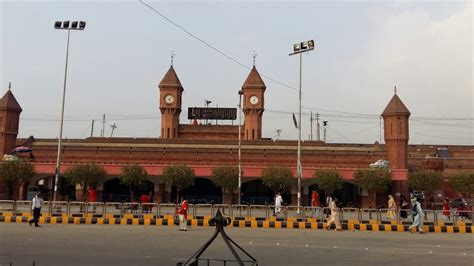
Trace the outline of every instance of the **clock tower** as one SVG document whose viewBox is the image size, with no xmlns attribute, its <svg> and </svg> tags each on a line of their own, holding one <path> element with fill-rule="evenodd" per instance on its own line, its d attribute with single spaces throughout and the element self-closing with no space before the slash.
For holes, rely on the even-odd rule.
<svg viewBox="0 0 474 266">
<path fill-rule="evenodd" d="M 160 91 L 160 100 L 161 122 L 161 138 L 167 139 L 178 138 L 179 116 L 181 112 L 182 96 L 183 88 L 177 75 L 172 65 L 161 81 L 158 86 Z"/>
<path fill-rule="evenodd" d="M 264 110 L 264 94 L 266 87 L 262 79 L 259 74 L 254 65 L 249 74 L 242 87 L 243 95 L 243 112 L 245 116 L 244 127 L 244 140 L 260 140 L 262 137 L 262 117 Z"/>
</svg>

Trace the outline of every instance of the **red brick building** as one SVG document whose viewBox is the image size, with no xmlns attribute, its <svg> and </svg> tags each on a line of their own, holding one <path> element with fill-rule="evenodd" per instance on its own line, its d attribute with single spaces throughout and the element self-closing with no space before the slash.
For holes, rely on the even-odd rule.
<svg viewBox="0 0 474 266">
<path fill-rule="evenodd" d="M 161 176 L 165 166 L 172 164 L 186 164 L 194 169 L 196 176 L 196 186 L 183 191 L 184 195 L 206 199 L 210 202 L 219 202 L 224 198 L 228 201 L 236 193 L 225 195 L 208 180 L 214 166 L 230 165 L 236 166 L 238 162 L 238 125 L 181 124 L 179 118 L 182 108 L 182 94 L 184 89 L 173 67 L 171 67 L 158 85 L 160 94 L 161 130 L 161 138 L 92 138 L 63 140 L 61 154 L 61 173 L 72 165 L 94 161 L 105 168 L 108 174 L 107 179 L 98 188 L 98 198 L 107 201 L 120 200 L 119 196 L 128 194 L 127 187 L 121 186 L 117 178 L 123 165 L 137 163 L 145 167 L 149 175 L 149 181 L 139 194 L 153 191 L 155 202 L 168 202 L 175 196 L 172 188 L 164 183 Z M 319 141 L 306 141 L 302 143 L 301 158 L 303 169 L 303 200 L 305 205 L 310 191 L 315 188 L 313 174 L 318 169 L 335 169 L 341 173 L 345 181 L 344 189 L 339 191 L 338 195 L 346 204 L 361 205 L 368 194 L 353 183 L 353 174 L 357 169 L 368 168 L 369 164 L 379 159 L 387 159 L 391 164 L 393 180 L 392 193 L 408 194 L 407 175 L 409 170 L 425 168 L 440 170 L 446 176 L 456 171 L 474 169 L 474 146 L 408 145 L 409 137 L 409 121 L 410 113 L 396 93 L 383 111 L 385 144 L 332 144 Z M 261 183 L 261 172 L 265 167 L 278 165 L 289 166 L 296 173 L 296 163 L 297 141 L 273 141 L 262 137 L 262 125 L 264 109 L 264 96 L 266 87 L 257 70 L 254 66 L 242 86 L 244 122 L 242 126 L 242 198 L 247 202 L 270 202 L 274 194 Z M 0 145 L 2 154 L 7 154 L 17 145 L 31 147 L 33 151 L 36 176 L 22 187 L 22 191 L 28 186 L 40 186 L 47 195 L 51 195 L 55 170 L 57 146 L 57 139 L 36 139 L 32 136 L 26 139 L 17 139 L 19 118 L 21 108 L 9 89 L 0 101 Z M 296 204 L 297 184 L 296 180 L 287 201 Z M 80 192 L 80 188 L 72 189 L 71 197 Z M 0 187 L 0 197 L 4 197 L 5 188 Z M 443 195 L 453 193 L 446 188 Z M 442 152 L 445 156 L 436 156 Z"/>
</svg>

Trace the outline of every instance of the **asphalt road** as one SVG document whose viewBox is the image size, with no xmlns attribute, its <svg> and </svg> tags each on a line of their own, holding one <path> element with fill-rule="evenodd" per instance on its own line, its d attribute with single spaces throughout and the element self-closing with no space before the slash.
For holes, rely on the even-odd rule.
<svg viewBox="0 0 474 266">
<path fill-rule="evenodd" d="M 186 232 L 179 232 L 176 227 L 117 225 L 57 225 L 47 224 L 39 228 L 31 227 L 26 224 L 0 223 L 0 266 L 9 265 L 33 265 L 34 260 L 36 266 L 53 265 L 173 265 L 188 258 L 209 239 L 215 228 L 192 228 Z M 423 235 L 393 232 L 357 232 L 348 231 L 340 232 L 316 230 L 288 229 L 271 229 L 229 228 L 225 231 L 238 243 L 259 261 L 259 265 L 420 265 L 474 265 L 474 234 L 427 234 Z M 214 243 L 202 257 L 207 258 L 231 258 L 231 254 L 219 236 Z"/>
</svg>

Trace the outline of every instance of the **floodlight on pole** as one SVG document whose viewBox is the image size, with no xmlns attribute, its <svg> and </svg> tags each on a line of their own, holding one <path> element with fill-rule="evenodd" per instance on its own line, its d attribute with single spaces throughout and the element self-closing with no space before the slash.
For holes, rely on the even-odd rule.
<svg viewBox="0 0 474 266">
<path fill-rule="evenodd" d="M 301 153 L 301 112 L 302 90 L 302 53 L 307 52 L 314 50 L 314 40 L 310 40 L 298 43 L 293 45 L 293 53 L 289 54 L 290 56 L 294 55 L 299 54 L 300 63 L 299 66 L 299 90 L 298 113 L 298 121 L 297 125 L 298 131 L 298 137 L 297 158 L 297 176 L 298 180 L 297 205 L 297 213 L 300 214 L 301 204 L 301 186 L 302 176 Z"/>
<path fill-rule="evenodd" d="M 242 117 L 242 99 L 243 91 L 239 89 L 238 95 L 239 93 L 239 106 L 238 104 L 239 110 L 239 115 L 238 142 L 238 203 L 240 206 L 241 202 L 241 192 L 242 176 L 241 157 L 241 133 L 242 127 L 241 123 Z"/>
<path fill-rule="evenodd" d="M 61 107 L 61 118 L 59 135 L 58 139 L 57 156 L 55 172 L 54 186 L 53 197 L 53 202 L 56 201 L 56 196 L 58 189 L 58 183 L 60 172 L 61 149 L 64 117 L 64 113 L 65 99 L 67 79 L 68 59 L 69 50 L 70 32 L 72 30 L 84 30 L 86 23 L 85 21 L 73 21 L 72 23 L 69 21 L 57 21 L 53 24 L 55 29 L 67 30 L 68 32 L 67 42 L 66 55 L 65 70 L 63 88 Z"/>
</svg>

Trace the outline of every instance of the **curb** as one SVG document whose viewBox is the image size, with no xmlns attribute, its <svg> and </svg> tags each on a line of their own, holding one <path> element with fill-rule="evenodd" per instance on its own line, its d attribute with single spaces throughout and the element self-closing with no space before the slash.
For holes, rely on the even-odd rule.
<svg viewBox="0 0 474 266">
<path fill-rule="evenodd" d="M 166 219 L 160 218 L 156 219 L 138 218 L 94 218 L 72 217 L 40 217 L 39 224 L 75 224 L 130 225 L 172 226 L 178 226 L 180 222 L 176 219 Z M 243 228 L 275 228 L 298 229 L 326 229 L 324 223 L 320 222 L 297 222 L 275 221 L 251 221 L 233 220 L 228 227 Z M 358 231 L 391 232 L 408 232 L 409 225 L 377 224 L 355 223 L 342 223 L 343 230 Z M 424 231 L 432 233 L 474 233 L 472 226 L 444 226 L 424 225 Z M 27 223 L 31 216 L 0 216 L 0 223 Z M 188 219 L 188 224 L 192 227 L 209 227 L 209 219 Z"/>
</svg>

